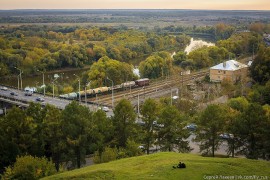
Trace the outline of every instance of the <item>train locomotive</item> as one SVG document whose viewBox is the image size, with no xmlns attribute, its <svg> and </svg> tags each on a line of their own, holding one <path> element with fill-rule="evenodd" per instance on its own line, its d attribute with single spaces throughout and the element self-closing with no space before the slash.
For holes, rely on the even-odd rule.
<svg viewBox="0 0 270 180">
<path fill-rule="evenodd" d="M 79 98 L 79 96 L 83 97 L 87 96 L 88 97 L 93 97 L 97 94 L 105 94 L 111 92 L 113 87 L 114 92 L 115 91 L 120 91 L 127 88 L 133 88 L 146 86 L 150 84 L 150 80 L 147 78 L 142 78 L 144 79 L 139 79 L 135 81 L 131 81 L 125 82 L 119 85 L 116 85 L 112 87 L 108 87 L 104 86 L 105 87 L 100 87 L 93 89 L 89 89 L 85 91 L 75 92 L 70 93 L 61 95 L 58 97 L 65 99 L 71 100 L 75 100 Z"/>
</svg>

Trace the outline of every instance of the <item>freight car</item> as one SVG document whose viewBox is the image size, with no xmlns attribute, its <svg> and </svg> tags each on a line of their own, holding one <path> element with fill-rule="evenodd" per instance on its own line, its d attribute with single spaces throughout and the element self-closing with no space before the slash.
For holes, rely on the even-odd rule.
<svg viewBox="0 0 270 180">
<path fill-rule="evenodd" d="M 61 95 L 58 97 L 62 98 L 72 100 L 78 99 L 79 95 L 82 97 L 85 97 L 85 95 L 89 97 L 94 96 L 97 94 L 105 94 L 111 91 L 112 90 L 111 87 L 107 87 L 106 86 L 97 88 L 94 89 L 86 90 L 86 94 L 85 91 L 75 92 L 70 93 Z M 116 85 L 112 87 L 114 91 L 120 91 L 124 89 L 125 88 L 132 88 L 145 86 L 149 85 L 149 79 L 147 78 L 143 78 L 145 79 L 141 79 L 134 81 L 130 81 L 123 83 L 119 85 Z"/>
<path fill-rule="evenodd" d="M 129 82 L 122 83 L 121 86 L 123 88 L 128 88 L 133 87 L 137 84 L 136 83 L 135 81 L 127 81 Z"/>
<path fill-rule="evenodd" d="M 150 81 L 148 78 L 145 78 L 137 80 L 135 82 L 136 85 L 142 87 L 140 86 L 145 86 L 149 85 Z"/>
</svg>

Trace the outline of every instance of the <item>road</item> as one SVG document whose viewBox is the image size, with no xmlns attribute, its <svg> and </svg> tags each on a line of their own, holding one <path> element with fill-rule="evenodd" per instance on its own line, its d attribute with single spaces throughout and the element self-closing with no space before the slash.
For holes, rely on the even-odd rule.
<svg viewBox="0 0 270 180">
<path fill-rule="evenodd" d="M 43 105 L 50 104 L 60 109 L 64 109 L 66 105 L 67 105 L 72 101 L 56 98 L 56 97 L 54 98 L 49 96 L 45 96 L 45 97 L 42 95 L 34 93 L 33 94 L 32 96 L 25 96 L 25 92 L 24 91 L 8 88 L 7 90 L 3 90 L 3 88 L 1 88 L 0 93 L 0 97 L 6 99 L 7 99 L 15 104 L 18 104 L 15 102 L 20 102 L 24 104 L 29 104 L 27 103 L 34 102 L 39 103 Z M 94 106 L 90 104 L 81 103 L 84 105 L 88 106 L 92 111 L 94 108 Z M 35 100 L 39 97 L 42 97 L 44 100 L 44 102 L 42 102 Z M 12 95 L 9 93 L 14 92 L 18 95 L 16 96 Z M 3 87 L 2 85 L 1 87 Z"/>
</svg>

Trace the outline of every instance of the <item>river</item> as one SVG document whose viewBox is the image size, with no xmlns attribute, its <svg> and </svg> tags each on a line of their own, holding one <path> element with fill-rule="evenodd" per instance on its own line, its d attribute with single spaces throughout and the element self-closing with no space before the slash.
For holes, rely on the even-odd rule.
<svg viewBox="0 0 270 180">
<path fill-rule="evenodd" d="M 191 37 L 191 41 L 189 45 L 185 48 L 185 52 L 188 54 L 192 51 L 202 47 L 205 46 L 209 47 L 210 46 L 215 46 L 215 44 L 211 42 L 207 42 L 202 40 L 195 40 L 192 38 Z"/>
</svg>

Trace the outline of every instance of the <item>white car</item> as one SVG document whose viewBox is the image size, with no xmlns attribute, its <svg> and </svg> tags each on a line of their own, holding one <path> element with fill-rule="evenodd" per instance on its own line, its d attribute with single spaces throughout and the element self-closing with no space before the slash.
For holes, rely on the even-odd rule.
<svg viewBox="0 0 270 180">
<path fill-rule="evenodd" d="M 7 91 L 8 89 L 8 88 L 3 86 L 2 85 L 1 90 Z"/>
<path fill-rule="evenodd" d="M 102 110 L 106 112 L 110 111 L 109 110 L 109 108 L 105 106 L 101 108 L 103 109 Z"/>
</svg>

